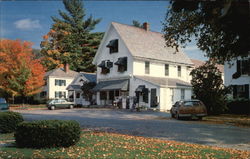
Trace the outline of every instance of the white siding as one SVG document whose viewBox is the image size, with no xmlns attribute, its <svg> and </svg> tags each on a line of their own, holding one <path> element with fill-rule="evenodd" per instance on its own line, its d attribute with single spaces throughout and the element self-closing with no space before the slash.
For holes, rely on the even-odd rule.
<svg viewBox="0 0 250 159">
<path fill-rule="evenodd" d="M 136 88 L 140 85 L 145 85 L 145 87 L 149 89 L 149 91 L 153 88 L 156 88 L 156 97 L 157 95 L 159 99 L 160 93 L 160 87 L 156 85 L 150 83 L 142 80 L 140 79 L 135 78 L 131 78 L 130 81 L 129 96 L 133 96 L 137 95 L 135 93 Z M 150 106 L 151 96 L 150 98 L 150 94 L 149 92 L 148 98 L 148 103 L 139 103 L 143 105 L 144 105 L 149 108 Z"/>
<path fill-rule="evenodd" d="M 237 64 L 235 60 L 230 62 L 232 63 L 230 64 L 227 63 L 227 61 L 224 65 L 224 82 L 226 86 L 233 85 L 243 85 L 247 84 L 250 85 L 250 76 L 248 75 L 241 75 L 239 78 L 235 79 L 232 78 L 232 75 L 237 72 Z M 249 88 L 249 92 L 250 92 L 250 86 Z M 249 93 L 249 98 L 250 98 L 250 94 Z"/>
<path fill-rule="evenodd" d="M 66 92 L 66 98 L 68 98 L 68 90 L 65 89 L 69 86 L 67 85 L 70 85 L 73 80 L 73 78 L 54 77 L 48 77 L 48 80 L 47 85 L 49 88 L 48 92 L 47 93 L 48 98 L 51 99 L 55 98 L 55 92 L 58 91 Z M 55 86 L 55 80 L 57 79 L 62 80 L 66 80 L 66 86 Z"/>
<path fill-rule="evenodd" d="M 227 63 L 225 63 L 224 68 L 224 74 L 225 78 L 224 76 L 225 80 L 224 78 L 225 84 L 226 86 L 233 85 L 239 85 L 250 84 L 250 76 L 248 75 L 241 75 L 239 78 L 235 79 L 232 78 L 232 75 L 237 72 L 236 68 L 237 66 L 236 61 L 232 61 L 232 65 L 231 66 Z"/>
<path fill-rule="evenodd" d="M 190 73 L 191 69 L 188 69 L 186 65 L 183 65 L 179 64 L 181 67 L 181 77 L 178 77 L 178 72 L 177 68 L 178 64 L 167 63 L 159 62 L 154 62 L 150 61 L 150 72 L 149 74 L 145 74 L 145 61 L 141 60 L 134 60 L 133 63 L 133 75 L 144 75 L 156 77 L 162 77 L 177 78 L 187 82 L 190 82 L 191 78 Z M 169 64 L 169 76 L 165 76 L 165 64 Z"/>
</svg>

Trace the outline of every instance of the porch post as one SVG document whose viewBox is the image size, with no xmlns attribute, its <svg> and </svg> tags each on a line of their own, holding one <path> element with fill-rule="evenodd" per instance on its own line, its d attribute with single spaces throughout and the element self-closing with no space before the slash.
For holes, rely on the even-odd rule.
<svg viewBox="0 0 250 159">
<path fill-rule="evenodd" d="M 99 90 L 96 94 L 96 101 L 97 105 L 101 105 L 100 100 L 100 93 Z"/>
<path fill-rule="evenodd" d="M 73 100 L 75 101 L 72 102 L 75 102 L 76 94 L 74 89 L 73 93 L 74 92 L 73 98 L 74 96 Z"/>
<path fill-rule="evenodd" d="M 109 91 L 106 91 L 107 97 L 106 96 L 107 101 L 106 99 L 105 104 L 110 104 L 109 99 Z"/>
</svg>

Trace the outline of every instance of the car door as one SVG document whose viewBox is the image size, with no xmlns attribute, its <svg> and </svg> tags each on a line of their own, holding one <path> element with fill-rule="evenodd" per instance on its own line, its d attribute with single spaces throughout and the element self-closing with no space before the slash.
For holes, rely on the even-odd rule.
<svg viewBox="0 0 250 159">
<path fill-rule="evenodd" d="M 68 107 L 68 102 L 66 100 L 62 99 L 61 100 L 61 106 L 64 108 Z"/>
<path fill-rule="evenodd" d="M 59 108 L 63 108 L 62 100 L 60 99 L 58 99 L 57 102 L 56 106 Z"/>
</svg>

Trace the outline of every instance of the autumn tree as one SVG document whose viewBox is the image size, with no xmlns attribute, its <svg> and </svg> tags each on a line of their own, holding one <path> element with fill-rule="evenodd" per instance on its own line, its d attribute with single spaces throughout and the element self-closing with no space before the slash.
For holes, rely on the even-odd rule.
<svg viewBox="0 0 250 159">
<path fill-rule="evenodd" d="M 250 23 L 250 1 L 246 0 L 240 1 L 236 0 L 172 0 L 170 2 L 170 7 L 167 12 L 163 30 L 164 32 L 167 46 L 170 46 L 178 48 L 180 46 L 185 46 L 189 42 L 194 39 L 197 41 L 197 45 L 201 50 L 205 52 L 208 57 L 215 59 L 219 62 L 222 63 L 226 61 L 229 61 L 239 56 L 245 57 L 250 55 L 250 47 L 249 43 L 250 39 L 250 33 L 249 29 Z"/>
<path fill-rule="evenodd" d="M 31 46 L 33 45 L 29 42 L 22 42 L 19 40 L 0 40 L 0 89 L 6 93 L 12 96 L 21 96 L 23 97 L 32 95 L 37 93 L 41 91 L 41 88 L 44 84 L 44 78 L 45 70 L 39 59 L 34 59 L 34 55 L 33 55 Z"/>
<path fill-rule="evenodd" d="M 193 87 L 193 92 L 196 98 L 202 100 L 205 105 L 207 108 L 208 114 L 219 114 L 225 111 L 226 109 L 226 94 L 229 93 L 230 88 L 225 87 L 223 84 L 222 76 L 220 71 L 219 70 L 213 62 L 206 62 L 205 64 L 197 68 L 192 70 L 190 74 L 192 77 L 191 83 Z"/>
<path fill-rule="evenodd" d="M 48 68 L 48 70 L 55 68 L 65 63 L 69 63 L 71 69 L 78 71 L 83 71 L 90 72 L 95 71 L 95 67 L 92 63 L 93 57 L 94 57 L 101 40 L 103 33 L 91 33 L 94 29 L 96 24 L 100 23 L 100 19 L 93 19 L 92 15 L 86 18 L 85 9 L 83 8 L 83 4 L 81 0 L 63 0 L 63 3 L 67 12 L 59 11 L 60 18 L 52 17 L 54 23 L 52 26 L 50 31 L 42 38 L 44 39 L 41 43 L 42 50 L 41 51 L 44 56 L 43 64 Z"/>
</svg>

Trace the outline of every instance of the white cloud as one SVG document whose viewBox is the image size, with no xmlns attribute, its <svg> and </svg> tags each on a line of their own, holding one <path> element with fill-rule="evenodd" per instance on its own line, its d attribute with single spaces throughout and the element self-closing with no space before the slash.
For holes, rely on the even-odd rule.
<svg viewBox="0 0 250 159">
<path fill-rule="evenodd" d="M 33 29 L 41 28 L 40 21 L 38 20 L 32 20 L 28 18 L 24 19 L 22 19 L 17 21 L 14 23 L 16 27 L 17 28 L 22 30 L 26 30 Z"/>
</svg>

